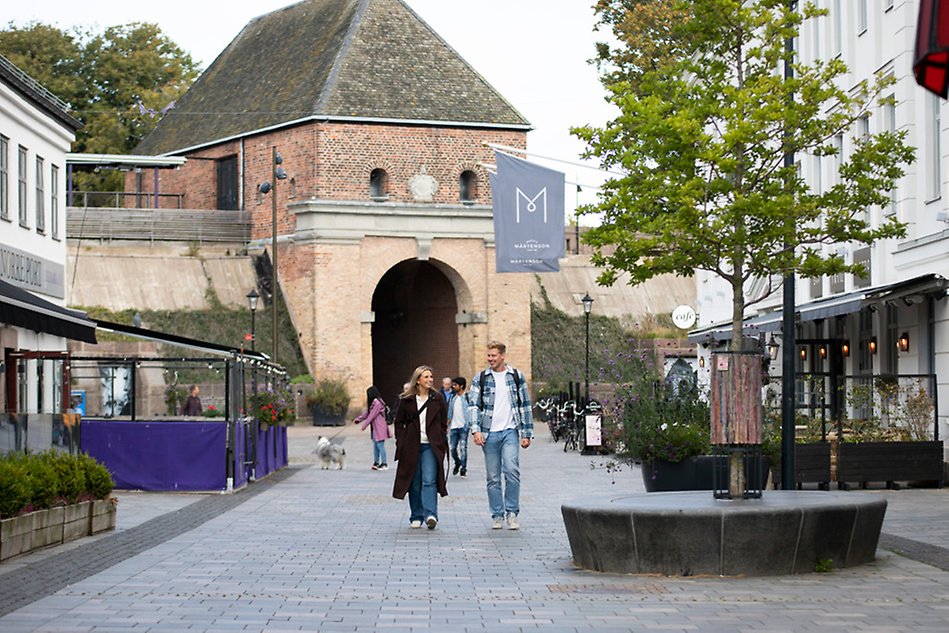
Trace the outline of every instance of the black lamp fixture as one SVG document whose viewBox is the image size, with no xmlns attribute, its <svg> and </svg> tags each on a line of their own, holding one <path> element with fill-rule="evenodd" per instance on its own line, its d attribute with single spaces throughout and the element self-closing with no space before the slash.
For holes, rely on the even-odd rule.
<svg viewBox="0 0 949 633">
<path fill-rule="evenodd" d="M 818 349 L 819 357 L 820 355 L 821 359 L 826 359 L 827 355 L 827 349 L 826 345 L 820 345 Z"/>
<path fill-rule="evenodd" d="M 871 336 L 869 340 L 868 345 L 868 349 L 871 355 L 875 355 L 877 352 L 877 340 L 875 336 Z"/>
<path fill-rule="evenodd" d="M 909 352 L 909 344 L 910 344 L 908 332 L 903 332 L 898 339 L 897 344 L 898 348 L 900 352 Z"/>
<path fill-rule="evenodd" d="M 807 352 L 807 347 L 802 345 L 799 349 L 799 354 L 800 360 L 805 361 L 807 360 L 808 353 Z"/>
<path fill-rule="evenodd" d="M 271 193 L 272 209 L 272 242 L 271 246 L 272 266 L 272 279 L 273 307 L 272 324 L 273 338 L 271 359 L 273 363 L 277 362 L 278 321 L 276 297 L 279 290 L 278 281 L 277 230 L 277 202 L 276 181 L 287 179 L 287 173 L 281 165 L 283 161 L 281 154 L 277 151 L 276 146 L 272 146 L 272 178 L 270 182 L 264 182 L 258 185 L 258 191 L 262 194 Z"/>
<path fill-rule="evenodd" d="M 585 348 L 585 402 L 589 402 L 589 319 L 592 309 L 593 299 L 587 292 L 581 300 L 585 317 L 585 337 L 586 341 Z"/>
<path fill-rule="evenodd" d="M 918 84 L 927 90 L 945 99 L 949 93 L 949 0 L 920 0 L 916 37 L 913 71 Z"/>
<path fill-rule="evenodd" d="M 780 345 L 773 334 L 771 334 L 770 339 L 767 345 L 769 359 L 773 361 L 777 360 L 780 349 Z"/>
<path fill-rule="evenodd" d="M 842 357 L 849 357 L 850 353 L 850 347 L 849 340 L 843 340 L 841 347 Z"/>
<path fill-rule="evenodd" d="M 251 314 L 251 337 L 252 351 L 255 351 L 255 345 L 256 341 L 255 332 L 255 315 L 260 297 L 256 289 L 252 289 L 246 296 Z"/>
</svg>

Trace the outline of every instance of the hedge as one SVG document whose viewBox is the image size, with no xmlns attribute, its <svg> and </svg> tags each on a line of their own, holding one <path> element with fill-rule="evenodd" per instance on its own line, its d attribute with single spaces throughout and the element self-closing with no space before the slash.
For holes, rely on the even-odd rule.
<svg viewBox="0 0 949 633">
<path fill-rule="evenodd" d="M 115 486 L 108 469 L 87 454 L 71 455 L 52 449 L 39 454 L 13 452 L 0 456 L 0 519 L 7 518 L 31 511 L 93 499 L 106 499 Z"/>
</svg>

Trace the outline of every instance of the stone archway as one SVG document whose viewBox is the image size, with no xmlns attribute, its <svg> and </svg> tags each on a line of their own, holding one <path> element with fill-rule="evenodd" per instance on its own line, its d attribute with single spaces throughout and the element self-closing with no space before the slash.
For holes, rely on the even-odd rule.
<svg viewBox="0 0 949 633">
<path fill-rule="evenodd" d="M 372 342 L 373 382 L 380 390 L 388 402 L 393 403 L 403 384 L 410 376 L 415 367 L 425 364 L 433 367 L 438 388 L 442 376 L 457 376 L 459 371 L 459 345 L 457 324 L 458 302 L 455 288 L 447 276 L 429 261 L 407 260 L 393 266 L 383 276 L 374 290 L 371 308 L 375 316 L 372 326 Z"/>
</svg>

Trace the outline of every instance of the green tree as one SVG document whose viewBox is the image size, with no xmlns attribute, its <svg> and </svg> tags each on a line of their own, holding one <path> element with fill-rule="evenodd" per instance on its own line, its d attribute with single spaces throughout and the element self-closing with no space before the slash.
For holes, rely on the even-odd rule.
<svg viewBox="0 0 949 633">
<path fill-rule="evenodd" d="M 190 56 L 162 33 L 156 24 L 134 23 L 106 28 L 101 34 L 77 29 L 63 31 L 48 25 L 34 22 L 22 27 L 11 24 L 0 35 L 0 53 L 69 105 L 72 115 L 83 123 L 73 147 L 75 152 L 127 154 L 154 128 L 163 112 L 181 96 L 199 75 L 200 69 Z M 114 190 L 122 188 L 123 178 L 119 172 L 111 175 L 87 173 L 76 175 L 79 188 Z"/>
<path fill-rule="evenodd" d="M 605 167 L 627 173 L 605 183 L 598 203 L 579 212 L 601 214 L 602 223 L 585 235 L 595 250 L 594 263 L 605 268 L 598 281 L 609 286 L 625 270 L 634 284 L 664 273 L 690 275 L 701 269 L 719 276 L 732 287 L 733 349 L 741 348 L 744 309 L 772 294 L 786 274 L 795 273 L 805 278 L 845 272 L 865 274 L 863 265 L 848 263 L 825 245 L 852 242 L 865 244 L 905 234 L 905 227 L 892 217 L 873 225 L 868 209 L 890 203 L 889 192 L 915 154 L 905 143 L 905 134 L 887 132 L 855 138 L 852 153 L 840 160 L 837 182 L 820 190 L 811 189 L 794 166 L 785 167 L 785 155 L 836 156 L 835 136 L 854 135 L 855 123 L 872 107 L 891 80 L 880 77 L 853 87 L 843 85 L 847 69 L 841 60 L 794 61 L 793 79 L 784 80 L 785 40 L 796 37 L 803 21 L 825 16 L 811 3 L 789 12 L 786 0 L 651 0 L 602 0 L 595 9 L 619 42 L 632 49 L 648 38 L 649 19 L 637 32 L 623 16 L 646 5 L 667 5 L 682 17 L 669 26 L 668 40 L 679 44 L 667 48 L 663 63 L 645 67 L 638 52 L 619 48 L 603 81 L 621 114 L 604 128 L 584 127 L 572 130 Z M 762 294 L 746 297 L 748 282 L 757 278 L 768 282 Z"/>
</svg>

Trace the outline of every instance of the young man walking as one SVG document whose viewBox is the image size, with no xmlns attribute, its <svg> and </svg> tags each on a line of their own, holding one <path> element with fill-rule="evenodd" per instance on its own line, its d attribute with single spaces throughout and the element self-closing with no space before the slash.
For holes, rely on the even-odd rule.
<svg viewBox="0 0 949 633">
<path fill-rule="evenodd" d="M 509 530 L 519 530 L 519 495 L 520 489 L 519 450 L 530 446 L 533 435 L 533 427 L 530 398 L 524 375 L 515 368 L 506 364 L 506 347 L 502 342 L 493 341 L 487 344 L 487 368 L 473 378 L 469 398 L 471 405 L 469 410 L 475 444 L 482 447 L 484 451 L 488 501 L 494 529 L 501 529 L 506 518 Z"/>
<path fill-rule="evenodd" d="M 451 386 L 452 392 L 448 402 L 449 442 L 451 455 L 454 462 L 453 474 L 465 478 L 467 469 L 467 448 L 469 428 L 468 419 L 468 412 L 470 404 L 466 390 L 467 380 L 462 377 L 457 377 L 452 380 Z"/>
</svg>

